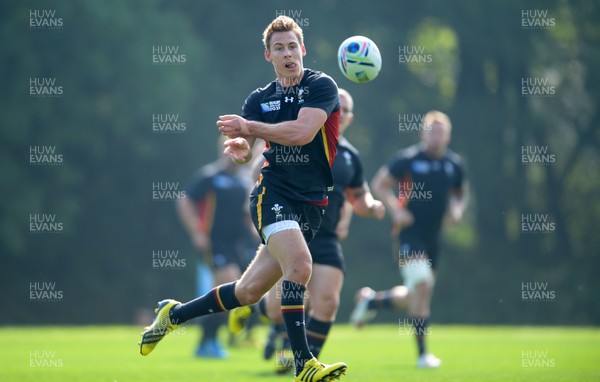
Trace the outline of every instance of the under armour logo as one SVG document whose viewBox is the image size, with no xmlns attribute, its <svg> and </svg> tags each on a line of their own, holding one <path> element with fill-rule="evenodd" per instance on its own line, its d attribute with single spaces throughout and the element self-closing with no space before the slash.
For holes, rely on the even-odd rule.
<svg viewBox="0 0 600 382">
<path fill-rule="evenodd" d="M 284 97 L 284 102 L 287 103 L 293 103 L 294 99 L 294 97 Z"/>
<path fill-rule="evenodd" d="M 304 321 L 296 321 L 295 324 L 297 327 L 302 326 L 304 325 Z"/>
</svg>

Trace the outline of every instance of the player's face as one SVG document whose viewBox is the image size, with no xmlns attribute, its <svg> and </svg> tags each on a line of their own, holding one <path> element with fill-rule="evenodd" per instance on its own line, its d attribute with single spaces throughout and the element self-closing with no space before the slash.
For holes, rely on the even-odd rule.
<svg viewBox="0 0 600 382">
<path fill-rule="evenodd" d="M 281 80 L 290 79 L 289 85 L 281 81 L 283 86 L 290 86 L 295 84 L 297 79 L 303 75 L 303 56 L 306 54 L 305 47 L 299 43 L 298 37 L 291 31 L 286 32 L 274 32 L 271 36 L 270 45 L 270 49 L 265 51 L 265 56 L 266 60 L 272 63 L 277 76 Z"/>
<path fill-rule="evenodd" d="M 429 126 L 426 126 L 421 135 L 421 140 L 425 146 L 425 150 L 430 154 L 434 156 L 443 156 L 445 152 L 450 141 L 450 131 L 449 127 L 444 124 L 437 121 L 433 121 Z"/>
<path fill-rule="evenodd" d="M 353 118 L 353 114 L 352 110 L 353 106 L 351 101 L 343 94 L 339 94 L 340 106 L 340 112 L 339 131 L 339 135 L 343 134 L 348 127 L 352 122 Z"/>
</svg>

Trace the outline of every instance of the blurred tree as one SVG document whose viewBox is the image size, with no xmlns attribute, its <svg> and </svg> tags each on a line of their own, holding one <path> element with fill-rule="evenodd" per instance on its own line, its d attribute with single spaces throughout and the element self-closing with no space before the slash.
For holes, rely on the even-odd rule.
<svg viewBox="0 0 600 382">
<path fill-rule="evenodd" d="M 299 4 L 270 0 L 251 5 L 240 1 L 213 3 L 189 1 L 103 2 L 61 0 L 48 5 L 29 0 L 16 3 L 0 2 L 0 83 L 1 147 L 0 250 L 4 262 L 0 275 L 5 300 L 15 307 L 0 319 L 0 323 L 129 322 L 138 308 L 151 306 L 164 295 L 192 298 L 195 256 L 176 217 L 172 200 L 153 200 L 153 188 L 170 184 L 180 191 L 194 168 L 215 158 L 216 119 L 220 114 L 239 112 L 246 95 L 274 78 L 271 65 L 262 58 L 261 30 L 278 14 L 288 14 L 302 21 L 308 50 L 304 66 L 324 71 L 354 95 L 356 121 L 346 135 L 362 152 L 368 177 L 398 150 L 418 141 L 418 133 L 399 131 L 399 118 L 420 115 L 433 108 L 448 112 L 454 123 L 452 146 L 466 161 L 473 197 L 465 224 L 447 230 L 433 319 L 446 322 L 561 323 L 600 323 L 600 308 L 594 301 L 600 285 L 593 271 L 599 267 L 599 238 L 595 231 L 600 222 L 598 163 L 600 150 L 599 75 L 595 68 L 600 66 L 600 12 L 594 0 L 515 3 L 493 0 L 486 2 L 385 2 L 364 13 L 355 1 L 329 0 Z M 390 253 L 389 223 L 354 219 L 354 231 L 345 245 L 348 273 L 339 320 L 346 319 L 355 289 L 365 284 L 383 288 L 400 281 Z M 360 33 L 376 41 L 385 60 L 379 78 L 368 84 L 353 84 L 341 77 L 335 55 L 340 41 Z M 28 300 L 29 283 L 51 281 L 64 292 L 64 309 Z M 521 301 L 521 282 L 545 281 L 558 293 L 555 302 L 529 305 Z M 522 214 L 546 214 L 557 227 L 551 234 L 527 234 L 521 229 Z M 156 270 L 152 264 L 153 251 L 174 250 L 189 263 L 181 270 Z M 29 229 L 30 215 L 53 214 L 65 229 L 57 234 L 34 234 Z M 556 91 L 552 97 L 522 97 L 523 78 L 546 78 Z M 520 154 L 524 146 L 547 147 L 556 160 L 550 165 L 524 165 Z M 549 29 L 522 29 L 523 11 L 544 10 L 556 23 Z M 30 94 L 30 81 L 53 79 L 64 91 L 61 97 L 35 97 Z M 31 11 L 54 11 L 63 24 L 55 29 L 30 28 Z M 31 164 L 29 154 L 37 147 L 54 148 L 64 161 L 54 166 Z M 153 130 L 154 118 L 175 118 L 186 127 L 177 133 Z M 402 48 L 418 49 L 425 62 L 402 62 Z M 186 58 L 178 64 L 155 62 L 154 55 Z"/>
</svg>

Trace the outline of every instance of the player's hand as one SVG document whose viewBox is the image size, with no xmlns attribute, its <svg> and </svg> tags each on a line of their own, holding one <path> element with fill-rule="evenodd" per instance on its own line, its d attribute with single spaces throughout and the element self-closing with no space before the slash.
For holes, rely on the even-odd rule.
<svg viewBox="0 0 600 382">
<path fill-rule="evenodd" d="M 195 248 L 196 248 L 205 253 L 210 253 L 211 249 L 211 242 L 209 236 L 202 232 L 195 232 L 192 236 L 192 242 Z"/>
<path fill-rule="evenodd" d="M 225 156 L 230 156 L 235 162 L 239 163 L 243 163 L 247 162 L 250 156 L 251 150 L 250 146 L 247 140 L 240 137 L 231 139 L 227 139 L 224 143 L 224 150 L 223 152 Z"/>
<path fill-rule="evenodd" d="M 370 208 L 372 212 L 372 216 L 376 218 L 377 220 L 381 220 L 384 218 L 385 214 L 385 210 L 386 210 L 384 205 L 381 201 L 377 200 L 374 200 L 373 203 Z"/>
<path fill-rule="evenodd" d="M 414 223 L 414 217 L 411 212 L 403 208 L 401 208 L 393 211 L 391 216 L 392 220 L 392 231 L 391 233 L 394 237 L 398 235 L 402 229 L 411 225 Z"/>
<path fill-rule="evenodd" d="M 219 131 L 225 135 L 231 138 L 242 137 L 246 137 L 250 135 L 247 125 L 247 121 L 243 117 L 233 114 L 229 115 L 225 115 L 219 116 L 219 119 L 216 123 L 219 128 Z"/>
</svg>

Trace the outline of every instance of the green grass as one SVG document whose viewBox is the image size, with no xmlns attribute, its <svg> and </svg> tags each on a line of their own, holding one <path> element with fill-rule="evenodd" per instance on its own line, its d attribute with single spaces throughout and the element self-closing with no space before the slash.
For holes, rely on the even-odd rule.
<svg viewBox="0 0 600 382">
<path fill-rule="evenodd" d="M 344 361 L 348 364 L 348 373 L 343 381 L 457 381 L 600 381 L 600 332 L 599 328 L 451 326 L 433 325 L 430 335 L 430 350 L 443 360 L 442 368 L 435 370 L 418 370 L 415 366 L 414 339 L 393 325 L 371 325 L 360 331 L 345 325 L 335 326 L 320 358 L 323 362 Z M 274 361 L 262 361 L 260 349 L 246 348 L 229 349 L 229 360 L 202 360 L 192 357 L 198 334 L 196 326 L 186 326 L 163 341 L 151 355 L 145 357 L 139 356 L 137 344 L 140 328 L 134 327 L 95 326 L 88 327 L 0 327 L 0 358 L 2 362 L 0 381 L 208 381 L 215 382 L 293 381 L 292 375 L 277 376 L 273 373 Z M 530 362 L 534 367 L 523 367 L 522 351 L 537 356 Z M 255 334 L 256 340 L 264 338 L 265 328 L 260 326 Z"/>
</svg>

